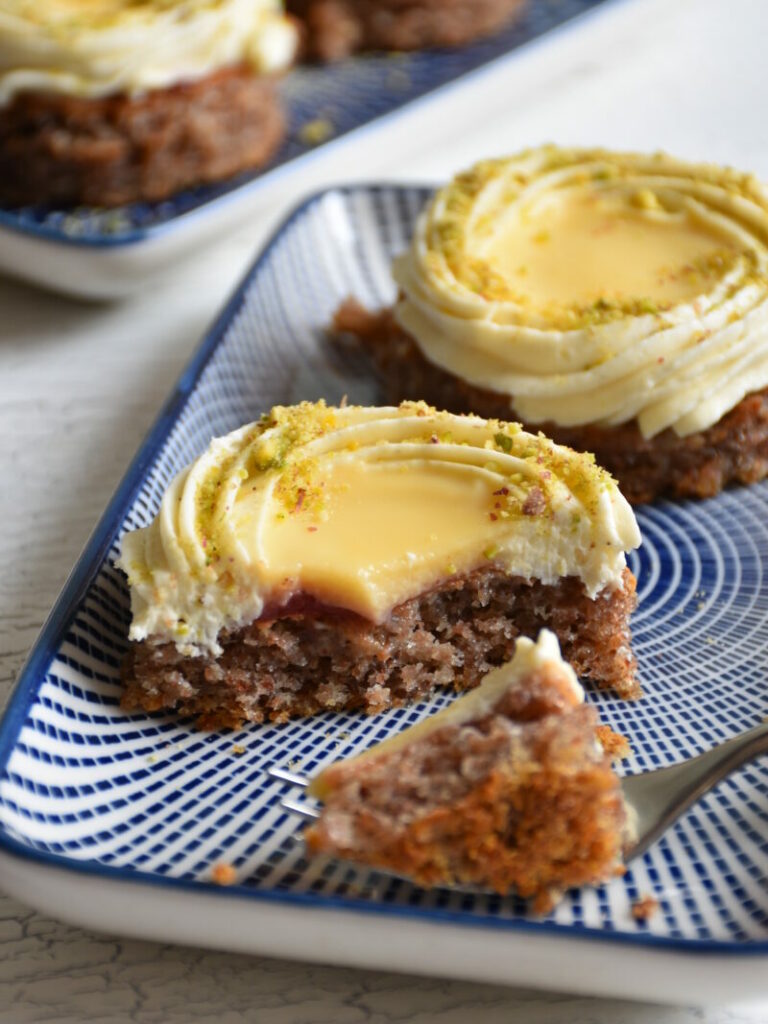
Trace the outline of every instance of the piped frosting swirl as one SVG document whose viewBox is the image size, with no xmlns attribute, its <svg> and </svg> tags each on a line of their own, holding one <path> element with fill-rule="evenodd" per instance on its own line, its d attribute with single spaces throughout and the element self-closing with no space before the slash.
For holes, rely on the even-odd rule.
<svg viewBox="0 0 768 1024">
<path fill-rule="evenodd" d="M 513 157 L 481 163 L 439 191 L 420 219 L 410 249 L 395 262 L 394 275 L 401 292 L 395 315 L 431 362 L 476 385 L 509 396 L 511 411 L 527 423 L 611 426 L 636 419 L 644 436 L 651 437 L 668 427 L 682 436 L 710 427 L 747 394 L 768 386 L 768 191 L 752 176 L 717 166 L 689 164 L 662 154 L 648 156 L 545 146 Z"/>
<path fill-rule="evenodd" d="M 133 619 L 130 635 L 133 640 L 173 641 L 183 654 L 220 653 L 219 633 L 272 613 L 298 595 L 359 614 L 375 622 L 384 621 L 395 606 L 449 578 L 492 563 L 509 573 L 553 584 L 566 575 L 580 578 L 591 597 L 607 587 L 620 587 L 626 552 L 641 542 L 635 517 L 610 476 L 589 455 L 579 454 L 511 424 L 436 411 L 422 403 L 405 403 L 397 408 L 332 407 L 305 403 L 294 407 L 277 407 L 259 420 L 217 440 L 172 482 L 151 525 L 125 535 L 119 565 L 130 578 Z"/>
<path fill-rule="evenodd" d="M 0 0 L 0 107 L 22 91 L 43 91 L 92 98 L 121 93 L 136 94 L 203 77 L 225 67 L 245 63 L 261 74 L 281 70 L 292 62 L 298 43 L 297 30 L 284 13 L 281 0 Z"/>
</svg>

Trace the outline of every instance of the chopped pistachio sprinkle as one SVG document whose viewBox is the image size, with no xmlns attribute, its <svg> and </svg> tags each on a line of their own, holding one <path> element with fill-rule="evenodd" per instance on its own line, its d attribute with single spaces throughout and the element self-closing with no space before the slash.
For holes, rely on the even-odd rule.
<svg viewBox="0 0 768 1024">
<path fill-rule="evenodd" d="M 594 187 L 596 195 L 607 189 L 625 197 L 628 207 L 653 216 L 666 208 L 663 193 L 640 183 L 646 175 L 670 173 L 689 175 L 692 195 L 700 185 L 715 184 L 730 193 L 768 209 L 766 195 L 754 177 L 727 168 L 696 166 L 687 171 L 665 154 L 643 157 L 632 154 L 615 154 L 600 150 L 570 150 L 549 146 L 537 151 L 525 151 L 513 158 L 484 161 L 458 176 L 439 193 L 439 214 L 432 217 L 428 234 L 427 263 L 436 268 L 447 267 L 452 277 L 470 291 L 488 301 L 510 303 L 518 307 L 521 324 L 534 315 L 552 328 L 567 331 L 588 329 L 625 318 L 644 316 L 663 317 L 672 307 L 643 295 L 614 295 L 609 292 L 590 302 L 562 305 L 555 302 L 533 308 L 525 290 L 529 267 L 518 263 L 512 275 L 502 273 L 477 245 L 477 240 L 491 239 L 501 211 L 518 210 L 523 225 L 527 220 L 528 196 L 538 196 L 547 183 L 552 192 L 573 187 Z M 705 292 L 740 264 L 748 269 L 755 259 L 748 245 L 722 249 L 675 271 Z M 551 232 L 533 225 L 530 237 L 539 246 L 552 241 Z M 494 209 L 487 209 L 485 190 L 494 197 Z"/>
<path fill-rule="evenodd" d="M 313 146 L 321 144 L 329 139 L 334 133 L 334 126 L 330 120 L 323 118 L 317 118 L 304 123 L 299 130 L 299 138 L 304 144 Z"/>
<path fill-rule="evenodd" d="M 234 498 L 225 491 L 224 483 L 229 477 L 241 488 L 253 487 L 257 478 L 274 474 L 274 494 L 278 502 L 278 516 L 302 514 L 312 521 L 322 517 L 325 509 L 324 470 L 334 456 L 328 454 L 321 459 L 307 454 L 307 445 L 338 428 L 340 411 L 321 402 L 304 402 L 292 407 L 277 406 L 262 416 L 244 440 L 244 446 L 214 462 L 211 471 L 197 488 L 198 526 L 209 565 L 216 564 L 219 556 L 214 539 L 216 519 Z M 491 521 L 502 521 L 525 514 L 522 508 L 532 488 L 540 489 L 546 497 L 551 476 L 562 479 L 581 502 L 585 502 L 613 482 L 608 473 L 597 465 L 592 454 L 576 454 L 554 444 L 542 434 L 535 436 L 524 432 L 519 424 L 489 420 L 486 428 L 489 438 L 484 445 L 523 460 L 532 468 L 530 473 L 512 473 L 505 487 L 493 493 L 489 509 Z M 441 413 L 422 402 L 403 402 L 399 408 L 401 413 L 428 420 L 423 429 L 405 441 L 432 445 L 455 443 L 451 430 L 436 429 L 435 420 L 444 419 L 447 426 L 454 422 L 471 421 L 473 417 Z M 499 466 L 489 461 L 484 468 L 497 473 Z M 355 450 L 356 442 L 351 442 L 342 452 Z M 243 460 L 246 465 L 234 471 L 237 460 Z"/>
</svg>

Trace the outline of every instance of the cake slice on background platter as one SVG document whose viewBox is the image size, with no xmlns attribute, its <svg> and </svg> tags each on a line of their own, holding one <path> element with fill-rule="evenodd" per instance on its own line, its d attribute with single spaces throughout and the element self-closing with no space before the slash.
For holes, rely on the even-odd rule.
<svg viewBox="0 0 768 1024">
<path fill-rule="evenodd" d="M 275 75 L 291 65 L 298 42 L 297 30 L 275 0 L 0 0 L 0 202 L 7 205 L 38 204 L 112 206 L 140 201 L 157 201 L 188 187 L 217 181 L 264 165 L 276 150 L 285 135 L 284 117 L 275 88 Z"/>
<path fill-rule="evenodd" d="M 439 412 L 420 402 L 385 408 L 329 407 L 321 403 L 275 408 L 260 420 L 217 440 L 171 484 L 151 525 L 124 535 L 119 564 L 129 578 L 133 619 L 124 670 L 124 708 L 174 709 L 214 728 L 335 710 L 377 711 L 426 696 L 436 687 L 471 689 L 492 668 L 510 659 L 518 638 L 550 628 L 578 673 L 629 698 L 639 693 L 628 620 L 635 603 L 635 581 L 624 556 L 641 541 L 634 515 L 612 479 L 591 458 L 525 432 L 516 424 Z"/>
<path fill-rule="evenodd" d="M 590 451 L 615 477 L 633 504 L 661 497 L 711 497 L 728 484 L 756 482 L 768 473 L 768 192 L 755 177 L 728 168 L 687 163 L 662 154 L 644 155 L 545 146 L 511 157 L 481 162 L 437 192 L 420 219 L 409 249 L 393 263 L 400 297 L 393 308 L 374 314 L 349 301 L 337 313 L 335 329 L 356 335 L 375 359 L 389 401 L 418 397 L 454 411 L 516 419 L 575 449 Z"/>
<path fill-rule="evenodd" d="M 356 756 L 330 765 L 311 782 L 308 793 L 322 801 L 321 817 L 304 832 L 309 853 L 325 853 L 402 875 L 423 886 L 468 885 L 533 898 L 536 910 L 547 911 L 567 887 L 603 882 L 622 872 L 622 849 L 631 837 L 631 822 L 611 760 L 599 739 L 597 710 L 584 704 L 584 694 L 571 667 L 562 660 L 555 635 L 543 630 L 536 641 L 520 638 L 512 661 L 490 672 L 475 689 L 436 714 Z"/>
<path fill-rule="evenodd" d="M 302 21 L 305 37 L 305 51 L 310 58 L 325 61 L 338 60 L 360 50 L 387 50 L 404 51 L 435 47 L 460 46 L 496 32 L 516 19 L 524 9 L 527 0 L 397 0 L 288 0 L 288 9 Z"/>
</svg>

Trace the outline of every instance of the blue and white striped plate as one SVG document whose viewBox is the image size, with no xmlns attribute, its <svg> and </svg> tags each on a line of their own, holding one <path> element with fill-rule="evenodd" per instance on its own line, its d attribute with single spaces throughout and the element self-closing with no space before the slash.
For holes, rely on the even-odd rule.
<svg viewBox="0 0 768 1024">
<path fill-rule="evenodd" d="M 213 208 L 235 192 L 250 191 L 272 179 L 279 168 L 318 149 L 304 129 L 316 121 L 328 135 L 319 142 L 325 145 L 438 89 L 515 50 L 556 27 L 600 5 L 606 0 L 530 0 L 524 13 L 509 28 L 485 40 L 458 49 L 359 56 L 334 65 L 294 68 L 281 83 L 289 124 L 286 141 L 268 167 L 260 173 L 242 175 L 221 183 L 186 190 L 166 201 L 155 203 L 138 203 L 111 210 L 80 208 L 71 211 L 33 207 L 12 210 L 0 208 L 0 226 L 26 235 L 78 247 L 119 247 L 135 243 L 169 230 L 181 220 Z"/>
<path fill-rule="evenodd" d="M 377 397 L 364 359 L 328 347 L 323 331 L 339 301 L 352 294 L 373 307 L 393 299 L 389 258 L 405 246 L 427 191 L 418 188 L 380 186 L 334 189 L 310 199 L 289 218 L 258 260 L 187 369 L 105 514 L 30 657 L 0 728 L 0 881 L 15 885 L 28 900 L 90 925 L 276 953 L 466 975 L 626 995 L 648 995 L 640 964 L 678 955 L 666 989 L 655 966 L 656 998 L 702 998 L 710 985 L 719 999 L 733 971 L 742 996 L 764 984 L 768 931 L 768 762 L 743 768 L 684 817 L 626 876 L 598 889 L 572 891 L 548 918 L 536 920 L 518 900 L 442 890 L 430 891 L 330 860 L 305 860 L 298 821 L 280 808 L 281 786 L 264 775 L 270 765 L 308 772 L 362 749 L 445 705 L 447 696 L 373 717 L 325 715 L 285 725 L 254 726 L 236 733 L 203 734 L 173 717 L 121 713 L 118 667 L 127 642 L 128 597 L 125 579 L 113 568 L 120 533 L 149 522 L 171 477 L 217 436 L 257 417 L 273 404 L 321 397 L 370 403 Z M 635 644 L 646 696 L 633 704 L 591 692 L 605 719 L 633 742 L 632 772 L 672 763 L 747 729 L 768 713 L 768 588 L 762 574 L 768 559 L 768 485 L 757 485 L 699 503 L 665 504 L 639 511 L 644 543 L 632 566 L 639 578 L 640 607 L 634 619 Z M 106 920 L 94 909 L 41 897 L 41 877 L 56 866 L 74 868 L 92 883 L 154 882 L 151 921 L 130 924 L 118 908 Z M 193 920 L 181 935 L 161 916 L 164 898 L 192 908 L 198 894 L 233 901 L 252 926 L 240 944 Z M 328 914 L 322 945 L 304 949 L 305 919 L 285 931 L 261 927 L 268 907 L 270 915 Z M 433 950 L 408 946 L 411 931 L 426 924 L 453 944 L 437 965 L 428 962 Z M 656 896 L 661 909 L 646 922 L 633 920 L 631 904 L 640 895 Z M 210 885 L 212 868 L 221 862 L 234 866 L 238 883 L 227 891 Z M 547 939 L 566 944 L 557 978 L 546 964 Z M 377 948 L 387 919 L 396 922 L 398 939 L 385 955 Z M 347 950 L 343 921 L 374 937 Z M 3 867 L 12 861 L 29 873 L 24 885 Z M 622 955 L 633 971 L 603 969 Z"/>
</svg>

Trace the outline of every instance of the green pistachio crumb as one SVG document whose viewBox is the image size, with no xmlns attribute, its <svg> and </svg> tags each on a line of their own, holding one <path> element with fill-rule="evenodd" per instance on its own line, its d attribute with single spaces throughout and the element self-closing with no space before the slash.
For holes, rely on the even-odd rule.
<svg viewBox="0 0 768 1024">
<path fill-rule="evenodd" d="M 318 145 L 326 141 L 333 135 L 334 129 L 333 124 L 328 119 L 318 118 L 303 124 L 299 131 L 299 137 L 301 141 L 307 145 Z"/>
<path fill-rule="evenodd" d="M 659 209 L 661 205 L 657 196 L 650 188 L 642 188 L 634 192 L 631 198 L 632 205 L 640 209 L 647 210 L 652 210 Z"/>
</svg>

